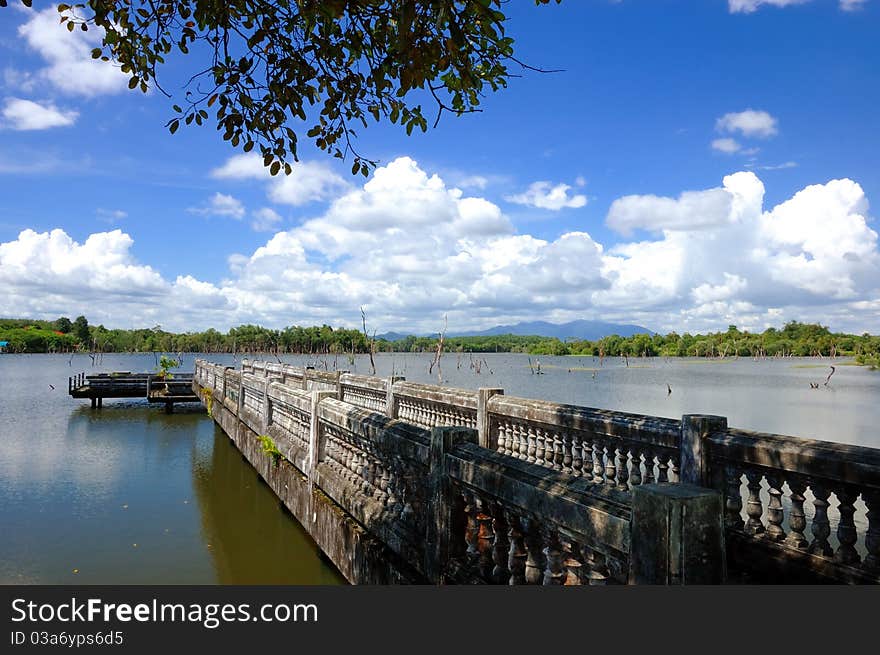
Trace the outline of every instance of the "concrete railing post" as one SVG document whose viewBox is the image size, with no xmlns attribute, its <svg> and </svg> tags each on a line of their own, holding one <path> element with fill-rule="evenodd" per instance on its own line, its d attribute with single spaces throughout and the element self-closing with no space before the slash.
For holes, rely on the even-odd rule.
<svg viewBox="0 0 880 655">
<path fill-rule="evenodd" d="M 724 542 L 722 499 L 720 492 L 688 484 L 661 484 L 635 485 L 632 490 L 632 498 L 630 567 L 628 579 L 629 584 L 683 585 L 688 584 L 723 584 L 726 580 L 726 560 Z"/>
<path fill-rule="evenodd" d="M 490 425 L 488 409 L 488 402 L 491 397 L 497 395 L 502 395 L 505 391 L 500 388 L 479 388 L 477 400 L 477 413 L 476 422 L 478 434 L 478 444 L 484 448 L 495 449 L 496 444 L 491 443 Z"/>
<path fill-rule="evenodd" d="M 402 376 L 392 376 L 386 379 L 386 415 L 388 418 L 397 419 L 398 415 L 398 402 L 393 389 L 393 385 L 398 382 L 403 382 L 406 378 Z"/>
<path fill-rule="evenodd" d="M 727 417 L 708 415 L 692 415 L 683 415 L 681 422 L 680 473 L 680 482 L 705 487 L 710 486 L 710 476 L 708 454 L 705 441 L 710 435 L 727 430 Z"/>
<path fill-rule="evenodd" d="M 327 390 L 312 390 L 310 408 L 309 455 L 306 472 L 310 482 L 314 484 L 315 471 L 317 464 L 321 461 L 324 448 L 324 442 L 320 427 L 318 415 L 318 406 L 323 399 L 330 398 L 335 398 L 336 392 Z"/>
<path fill-rule="evenodd" d="M 281 378 L 275 377 L 268 377 L 268 371 L 267 373 L 263 394 L 262 405 L 263 409 L 262 416 L 262 420 L 263 434 L 267 434 L 268 428 L 273 424 L 272 407 L 272 401 L 268 393 L 270 384 L 277 382 L 281 382 Z"/>
<path fill-rule="evenodd" d="M 241 417 L 244 400 L 245 392 L 245 388 L 244 371 L 240 376 L 239 391 L 237 401 L 236 417 L 241 422 Z"/>
<path fill-rule="evenodd" d="M 463 511 L 457 511 L 461 504 L 461 500 L 447 472 L 446 455 L 456 444 L 468 442 L 477 443 L 477 432 L 473 428 L 457 427 L 436 427 L 431 430 L 430 465 L 428 487 L 428 496 L 430 500 L 431 512 L 428 517 L 426 533 L 424 570 L 429 581 L 435 584 L 444 584 L 447 566 L 451 557 L 455 555 L 456 544 L 463 543 L 465 517 Z"/>
</svg>

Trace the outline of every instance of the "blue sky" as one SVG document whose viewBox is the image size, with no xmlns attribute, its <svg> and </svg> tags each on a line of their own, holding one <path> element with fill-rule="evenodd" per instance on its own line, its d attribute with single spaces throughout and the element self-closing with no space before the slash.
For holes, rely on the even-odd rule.
<svg viewBox="0 0 880 655">
<path fill-rule="evenodd" d="M 590 318 L 638 322 L 655 330 L 725 329 L 729 322 L 755 330 L 791 319 L 818 320 L 840 330 L 880 332 L 880 255 L 870 201 L 879 197 L 880 3 L 875 0 L 582 0 L 537 8 L 527 1 L 506 4 L 518 56 L 534 66 L 565 70 L 551 75 L 525 72 L 504 91 L 484 99 L 483 113 L 443 119 L 437 129 L 407 137 L 397 126 L 373 125 L 359 135 L 358 150 L 381 163 L 368 182 L 304 143 L 301 167 L 285 181 L 270 180 L 256 163 L 230 148 L 212 127 L 182 129 L 172 137 L 164 127 L 172 102 L 160 95 L 129 92 L 125 75 L 88 58 L 89 37 L 59 29 L 49 4 L 0 9 L 0 285 L 0 314 L 49 318 L 82 313 L 109 326 L 161 325 L 176 329 L 226 328 L 239 322 L 357 325 L 363 305 L 377 330 L 438 330 L 447 315 L 451 331 L 522 320 Z M 177 94 L 194 64 L 178 58 L 163 73 L 164 86 Z"/>
</svg>

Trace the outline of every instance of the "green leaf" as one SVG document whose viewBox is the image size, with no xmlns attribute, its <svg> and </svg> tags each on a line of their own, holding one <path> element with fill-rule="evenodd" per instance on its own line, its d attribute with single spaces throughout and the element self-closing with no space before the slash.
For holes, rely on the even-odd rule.
<svg viewBox="0 0 880 655">
<path fill-rule="evenodd" d="M 280 164 L 277 160 L 272 163 L 272 164 L 270 168 L 270 174 L 273 176 L 277 175 L 279 171 L 281 166 Z"/>
<path fill-rule="evenodd" d="M 133 76 L 129 81 L 128 86 L 129 89 L 133 89 L 138 85 L 140 81 L 138 77 L 137 76 Z"/>
<path fill-rule="evenodd" d="M 170 123 L 169 128 L 170 133 L 173 134 L 179 129 L 179 120 L 175 120 Z"/>
</svg>

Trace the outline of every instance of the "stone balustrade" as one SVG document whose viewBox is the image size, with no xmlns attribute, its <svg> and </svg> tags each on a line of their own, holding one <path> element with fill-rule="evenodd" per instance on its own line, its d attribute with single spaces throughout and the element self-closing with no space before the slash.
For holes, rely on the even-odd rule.
<svg viewBox="0 0 880 655">
<path fill-rule="evenodd" d="M 685 540 L 712 551 L 706 539 L 718 532 L 731 574 L 748 581 L 880 583 L 880 450 L 729 429 L 723 417 L 690 415 L 674 420 L 505 396 L 500 388 L 469 391 L 366 376 L 247 361 L 241 373 L 198 360 L 193 385 L 212 396 L 213 415 L 345 575 L 354 582 L 432 581 L 519 584 L 600 584 L 630 582 L 718 582 L 725 556 L 706 568 L 675 560 Z M 703 519 L 696 537 L 686 521 L 665 534 L 653 515 L 671 512 Z M 261 434 L 271 438 L 284 458 L 282 468 L 271 468 L 253 443 Z M 712 523 L 712 499 L 718 499 L 717 531 Z"/>
<path fill-rule="evenodd" d="M 880 450 L 856 446 L 730 429 L 723 427 L 705 436 L 707 455 L 707 483 L 723 493 L 725 505 L 725 529 L 736 558 L 754 578 L 772 580 L 799 579 L 812 580 L 816 575 L 833 582 L 878 582 L 880 578 Z"/>
</svg>

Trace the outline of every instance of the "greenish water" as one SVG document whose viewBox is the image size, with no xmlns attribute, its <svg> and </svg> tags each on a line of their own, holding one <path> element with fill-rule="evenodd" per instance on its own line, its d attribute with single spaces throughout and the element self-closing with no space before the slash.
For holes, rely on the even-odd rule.
<svg viewBox="0 0 880 655">
<path fill-rule="evenodd" d="M 78 357 L 68 366 L 69 357 L 41 355 L 5 356 L 0 356 L 0 511 L 0 583 L 55 584 L 333 584 L 344 582 L 338 572 L 320 556 L 317 548 L 219 428 L 197 406 L 179 406 L 171 416 L 143 401 L 106 400 L 102 410 L 92 411 L 87 401 L 69 399 L 66 376 L 92 365 L 87 357 Z M 105 356 L 101 369 L 150 371 L 154 366 L 151 356 Z"/>
</svg>

